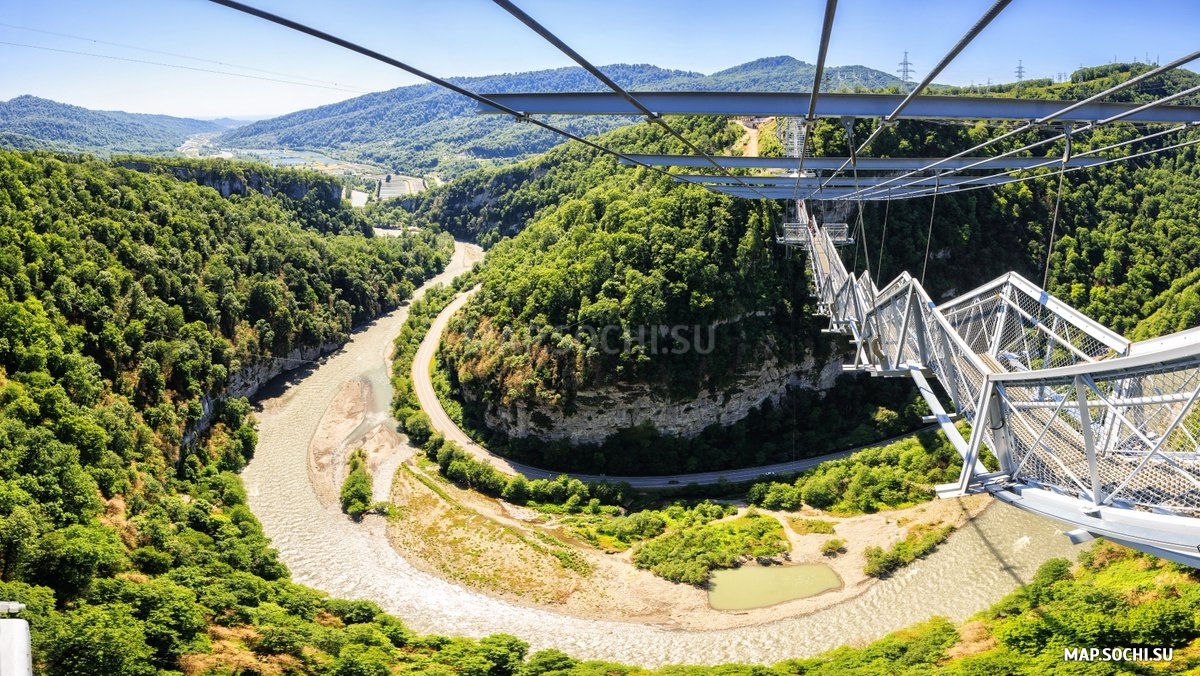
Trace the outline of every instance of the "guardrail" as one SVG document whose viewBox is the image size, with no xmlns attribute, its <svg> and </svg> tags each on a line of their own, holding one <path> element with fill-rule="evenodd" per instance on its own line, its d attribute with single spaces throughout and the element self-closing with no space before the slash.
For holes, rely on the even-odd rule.
<svg viewBox="0 0 1200 676">
<path fill-rule="evenodd" d="M 843 224 L 816 226 L 815 221 L 780 238 L 781 243 L 806 249 L 820 309 L 831 318 L 831 330 L 849 334 L 856 348 L 851 368 L 880 375 L 912 377 L 965 462 L 958 482 L 938 487 L 943 496 L 986 490 L 1016 506 L 1077 525 L 1075 540 L 1100 535 L 1195 566 L 1200 566 L 1200 333 L 1200 329 L 1134 344 L 1065 304 L 1036 285 L 1011 272 L 938 306 L 917 281 L 905 272 L 880 290 L 866 272 L 855 278 L 843 265 L 836 246 L 848 237 Z M 935 375 L 952 403 L 954 412 L 971 427 L 964 436 L 924 378 Z M 987 470 L 979 461 L 985 447 L 994 453 L 999 466 Z"/>
</svg>

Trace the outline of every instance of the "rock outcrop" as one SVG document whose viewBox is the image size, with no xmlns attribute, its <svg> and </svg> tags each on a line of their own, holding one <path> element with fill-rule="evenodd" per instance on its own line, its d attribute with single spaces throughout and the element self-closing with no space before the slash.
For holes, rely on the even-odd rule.
<svg viewBox="0 0 1200 676">
<path fill-rule="evenodd" d="M 272 380 L 285 372 L 297 369 L 341 347 L 342 343 L 327 343 L 319 346 L 303 346 L 292 349 L 285 357 L 271 357 L 245 366 L 232 374 L 229 378 L 226 389 L 222 393 L 204 395 L 201 399 L 201 415 L 197 423 L 185 432 L 181 445 L 185 447 L 191 445 L 199 435 L 208 430 L 212 423 L 216 403 L 227 398 L 236 397 L 252 397 L 264 386 Z"/>
<path fill-rule="evenodd" d="M 695 398 L 684 401 L 672 401 L 647 384 L 609 386 L 577 392 L 569 413 L 562 407 L 532 409 L 521 403 L 490 407 L 484 416 L 487 425 L 512 437 L 551 440 L 567 440 L 575 444 L 599 443 L 619 429 L 650 423 L 663 434 L 691 438 L 712 424 L 731 425 L 747 416 L 751 410 L 769 400 L 776 405 L 790 386 L 824 391 L 831 388 L 841 371 L 841 363 L 838 359 L 819 366 L 811 357 L 801 364 L 781 365 L 773 361 L 764 363 L 760 368 L 740 374 L 733 386 L 717 391 L 701 391 Z"/>
<path fill-rule="evenodd" d="M 266 168 L 255 170 L 238 167 L 208 167 L 196 164 L 169 164 L 163 161 L 139 160 L 119 161 L 120 166 L 142 172 L 164 170 L 179 179 L 214 188 L 226 199 L 234 194 L 244 195 L 251 191 L 270 196 L 277 193 L 298 200 L 315 191 L 320 202 L 327 206 L 338 205 L 342 196 L 342 186 L 336 179 L 312 174 Z"/>
</svg>

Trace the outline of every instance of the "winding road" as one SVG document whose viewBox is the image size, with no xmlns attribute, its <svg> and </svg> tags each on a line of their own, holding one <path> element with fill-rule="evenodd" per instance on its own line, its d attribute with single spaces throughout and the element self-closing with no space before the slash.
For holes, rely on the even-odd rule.
<svg viewBox="0 0 1200 676">
<path fill-rule="evenodd" d="M 296 581 L 345 598 L 370 599 L 420 632 L 478 636 L 501 632 L 514 634 L 529 642 L 534 650 L 555 647 L 582 659 L 604 659 L 653 667 L 668 663 L 772 663 L 786 658 L 810 656 L 841 645 L 869 641 L 934 615 L 963 620 L 1031 578 L 1042 561 L 1055 556 L 1073 557 L 1075 549 L 1052 523 L 1002 504 L 995 504 L 965 526 L 933 554 L 890 579 L 875 584 L 855 598 L 825 610 L 764 625 L 711 631 L 684 631 L 642 624 L 581 618 L 492 598 L 417 569 L 389 546 L 384 518 L 371 515 L 358 524 L 340 512 L 336 503 L 324 508 L 309 481 L 308 450 L 323 414 L 345 382 L 362 381 L 389 393 L 385 354 L 408 313 L 404 307 L 376 321 L 309 373 L 285 380 L 276 393 L 259 401 L 259 446 L 243 474 L 252 509 Z M 480 256 L 478 248 L 460 244 L 449 268 L 420 289 L 452 278 Z M 367 419 L 387 421 L 387 396 L 373 400 Z M 402 458 L 414 451 L 405 445 L 395 450 Z"/>
<path fill-rule="evenodd" d="M 443 435 L 446 440 L 452 440 L 477 459 L 490 463 L 499 470 L 508 474 L 520 473 L 530 479 L 553 479 L 564 472 L 543 469 L 516 462 L 495 454 L 473 440 L 450 418 L 433 388 L 431 374 L 434 357 L 451 316 L 461 308 L 478 289 L 477 287 L 459 295 L 438 314 L 423 340 L 414 358 L 411 379 L 420 407 L 429 416 L 432 428 Z M 912 435 L 908 433 L 891 438 L 806 459 L 744 468 L 685 474 L 649 476 L 628 476 L 581 474 L 570 473 L 571 476 L 585 482 L 626 483 L 637 489 L 661 489 L 687 485 L 709 485 L 724 482 L 743 482 L 777 474 L 782 475 L 798 473 L 830 460 L 845 458 L 860 450 L 883 445 Z"/>
</svg>

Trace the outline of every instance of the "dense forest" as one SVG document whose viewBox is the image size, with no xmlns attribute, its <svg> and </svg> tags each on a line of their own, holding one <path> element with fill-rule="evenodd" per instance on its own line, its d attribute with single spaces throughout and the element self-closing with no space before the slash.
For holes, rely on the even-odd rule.
<svg viewBox="0 0 1200 676">
<path fill-rule="evenodd" d="M 395 306 L 448 260 L 451 241 L 430 231 L 386 239 L 318 233 L 328 221 L 355 218 L 341 203 L 322 212 L 307 202 L 252 192 L 223 199 L 217 191 L 161 173 L 142 173 L 88 158 L 4 152 L 0 154 L 0 505 L 0 596 L 28 604 L 38 662 L 46 674 L 140 674 L 183 669 L 192 660 L 218 659 L 223 641 L 282 664 L 280 656 L 301 652 L 295 630 L 253 629 L 314 619 L 321 612 L 345 619 L 376 615 L 292 585 L 249 511 L 236 473 L 253 453 L 257 438 L 246 399 L 221 397 L 234 376 L 248 367 L 314 354 L 345 341 L 353 327 Z M 349 641 L 340 629 L 327 627 L 326 653 Z"/>
<path fill-rule="evenodd" d="M 724 386 L 743 368 L 772 359 L 792 364 L 808 353 L 821 362 L 836 347 L 818 336 L 800 255 L 787 254 L 772 242 L 783 215 L 774 206 L 737 200 L 673 181 L 661 173 L 621 166 L 598 151 L 570 144 L 523 163 L 471 173 L 412 199 L 378 207 L 401 222 L 436 222 L 456 234 L 492 246 L 481 292 L 451 326 L 442 354 L 452 386 L 464 396 L 467 422 L 515 457 L 564 469 L 617 472 L 669 467 L 673 456 L 687 457 L 687 469 L 726 467 L 732 461 L 689 449 L 680 454 L 652 430 L 613 436 L 602 448 L 577 453 L 562 445 L 513 441 L 484 428 L 484 411 L 514 405 L 571 409 L 580 390 L 603 385 L 648 383 L 676 400 Z M 865 233 L 845 254 L 845 263 L 861 272 L 869 259 L 881 282 L 904 270 L 927 271 L 925 284 L 935 298 L 950 297 L 1012 269 L 1040 283 L 1044 273 L 1055 205 L 1059 214 L 1047 276 L 1049 289 L 1090 316 L 1131 337 L 1141 338 L 1195 326 L 1200 318 L 1200 248 L 1193 225 L 1200 211 L 1194 147 L 1065 174 L 1061 196 L 1050 174 L 993 189 L 883 204 L 813 203 L 821 220 L 855 220 L 861 207 Z M 871 155 L 933 157 L 966 150 L 1001 133 L 992 126 L 903 121 L 882 131 L 870 148 Z M 1007 95 L 1082 99 L 1148 68 L 1137 64 L 1081 69 L 1069 82 L 1028 85 Z M 625 152 L 681 152 L 652 125 L 636 125 L 601 136 L 601 143 Z M 739 131 L 716 119 L 678 118 L 672 121 L 710 151 L 730 148 Z M 666 335 L 657 350 L 638 338 L 642 326 L 714 326 L 711 353 Z M 903 396 L 870 400 L 846 417 L 849 426 L 827 425 L 841 437 L 875 416 L 907 415 Z M 1138 102 L 1195 85 L 1200 78 L 1186 71 L 1143 82 L 1119 98 Z M 1075 154 L 1133 139 L 1145 132 L 1129 124 L 1112 124 L 1075 139 Z M 847 132 L 837 121 L 822 121 L 810 136 L 815 155 L 847 155 Z M 1112 150 L 1109 157 L 1143 153 L 1194 138 L 1197 131 L 1184 130 Z M 755 449 L 779 440 L 778 428 L 743 445 L 724 438 L 700 446 L 730 449 L 747 461 Z M 1006 139 L 988 151 L 996 154 L 1051 137 L 1058 129 L 1040 129 Z M 1040 157 L 1061 157 L 1061 139 L 1033 149 Z M 807 420 L 809 410 L 786 401 L 781 408 Z M 856 138 L 866 138 L 872 124 L 862 120 L 855 128 Z M 614 327 L 607 345 L 597 334 L 602 327 Z M 828 447 L 805 443 L 802 455 Z"/>
<path fill-rule="evenodd" d="M 223 398 L 234 373 L 344 341 L 353 327 L 399 304 L 449 258 L 450 238 L 427 229 L 389 240 L 367 237 L 361 216 L 328 201 L 253 190 L 228 195 L 165 170 L 137 171 L 87 157 L 4 151 L 0 153 L 0 598 L 27 603 L 38 670 L 47 674 L 303 673 L 348 675 L 417 672 L 505 675 L 654 673 L 617 664 L 578 661 L 555 649 L 531 653 L 520 639 L 502 634 L 478 640 L 418 635 L 368 601 L 340 601 L 292 582 L 250 510 L 238 475 L 257 443 L 250 406 L 242 397 Z M 820 350 L 801 261 L 776 251 L 770 241 L 780 216 L 773 208 L 717 197 L 567 146 L 517 167 L 473 175 L 420 199 L 414 223 L 444 215 L 455 233 L 517 235 L 496 245 L 472 319 L 554 327 L 590 320 L 679 322 L 678 315 L 737 320 L 732 348 L 684 357 L 682 373 L 719 383 L 722 372 L 767 351 Z M 1196 571 L 1100 543 L 1075 564 L 1053 560 L 1025 587 L 957 629 L 937 618 L 867 646 L 770 666 L 664 667 L 664 674 L 1022 673 L 1075 673 L 1080 665 L 1062 662 L 1062 647 L 1175 646 L 1174 672 L 1198 667 L 1200 584 Z M 1068 175 L 1050 270 L 1051 289 L 1100 320 L 1136 337 L 1195 325 L 1200 312 L 1195 152 L 1187 150 Z M 1010 188 L 938 199 L 929 285 L 942 294 L 1013 268 L 1039 280 L 1055 186 L 1044 179 Z M 547 361 L 486 365 L 469 341 L 517 341 L 504 331 L 469 333 L 461 323 L 454 373 L 480 379 L 496 395 L 549 400 L 612 369 L 683 391 L 660 363 L 581 351 L 567 332 L 546 335 Z M 866 210 L 867 243 L 892 242 L 882 263 L 886 275 L 921 263 L 930 205 L 919 201 Z M 875 154 L 941 154 L 992 133 L 987 129 L 903 123 L 882 136 Z M 757 500 L 798 498 L 859 509 L 913 498 L 907 491 L 885 495 L 820 490 L 850 475 L 833 466 L 792 484 L 766 485 Z M 733 139 L 725 124 L 698 118 L 678 123 L 697 140 L 718 149 Z M 676 150 L 651 127 L 643 125 L 616 133 L 632 147 Z M 1067 84 L 1087 93 L 1128 72 L 1109 67 Z M 845 152 L 840 127 L 823 124 L 815 140 L 827 155 Z M 1083 147 L 1104 145 L 1134 134 L 1119 124 L 1080 142 Z M 930 477 L 946 468 L 900 458 L 903 472 Z M 1093 673 L 1153 672 L 1154 666 L 1092 664 Z"/>
</svg>

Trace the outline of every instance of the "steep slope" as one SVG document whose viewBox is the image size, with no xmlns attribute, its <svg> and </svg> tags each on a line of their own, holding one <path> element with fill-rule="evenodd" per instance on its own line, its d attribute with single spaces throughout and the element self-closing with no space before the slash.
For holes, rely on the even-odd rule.
<svg viewBox="0 0 1200 676">
<path fill-rule="evenodd" d="M 190 134 L 213 133 L 227 129 L 227 125 L 191 119 L 157 115 L 134 114 L 116 111 L 96 111 L 26 95 L 0 103 L 0 146 L 22 149 L 46 149 L 77 152 L 89 152 L 104 155 L 112 153 L 160 153 L 174 151 Z"/>
<path fill-rule="evenodd" d="M 442 352 L 452 388 L 465 398 L 467 423 L 489 437 L 493 448 L 540 466 L 613 474 L 655 473 L 739 466 L 818 453 L 847 438 L 865 441 L 899 431 L 914 422 L 902 389 L 872 383 L 845 387 L 822 408 L 813 392 L 830 388 L 841 371 L 832 346 L 818 335 L 802 260 L 775 246 L 773 226 L 782 217 L 776 205 L 733 199 L 647 171 L 620 167 L 612 157 L 572 143 L 534 159 L 505 168 L 477 172 L 430 192 L 413 217 L 446 223 L 453 231 L 482 233 L 481 240 L 494 241 L 500 228 L 518 234 L 495 245 L 480 277 L 482 289 L 450 326 Z M 606 134 L 601 141 L 630 152 L 679 152 L 679 143 L 652 125 L 638 125 Z M 697 144 L 715 151 L 736 139 L 741 129 L 716 118 L 679 118 L 671 121 Z"/>
<path fill-rule="evenodd" d="M 291 583 L 247 506 L 236 472 L 254 451 L 257 439 L 246 398 L 274 374 L 306 363 L 346 340 L 352 327 L 396 305 L 448 260 L 450 241 L 430 233 L 375 240 L 360 236 L 322 236 L 307 220 L 315 214 L 255 192 L 234 199 L 173 176 L 132 171 L 94 160 L 0 151 L 0 483 L 0 597 L 27 603 L 38 673 L 116 675 L 178 673 L 208 659 L 218 663 L 233 651 L 242 663 L 258 661 L 245 643 L 228 641 L 235 636 L 263 647 L 260 669 L 299 664 L 310 629 L 294 630 L 322 611 L 367 622 L 379 612 L 370 605 L 339 603 Z M 268 616 L 292 628 L 286 636 L 253 627 Z M 382 620 L 396 636 L 406 633 L 394 618 Z"/>
</svg>

